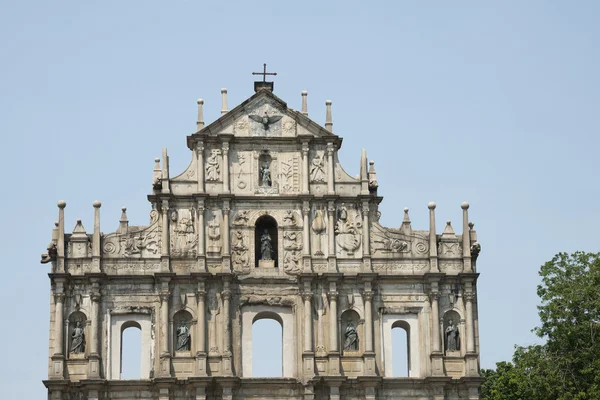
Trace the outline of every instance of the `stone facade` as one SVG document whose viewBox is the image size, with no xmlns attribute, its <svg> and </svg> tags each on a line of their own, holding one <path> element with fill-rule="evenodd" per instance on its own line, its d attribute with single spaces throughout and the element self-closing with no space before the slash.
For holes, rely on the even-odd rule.
<svg viewBox="0 0 600 400">
<path fill-rule="evenodd" d="M 50 352 L 46 384 L 50 399 L 158 399 L 162 400 L 239 399 L 469 399 L 479 399 L 479 350 L 475 263 L 480 247 L 473 226 L 468 220 L 468 203 L 463 203 L 462 235 L 457 235 L 448 222 L 442 234 L 436 234 L 434 203 L 430 203 L 429 231 L 413 230 L 407 208 L 400 229 L 384 228 L 379 222 L 378 182 L 373 164 L 362 151 L 360 176 L 350 177 L 337 160 L 342 139 L 332 133 L 331 104 L 328 100 L 325 128 L 308 119 L 305 91 L 301 112 L 292 110 L 265 85 L 232 111 L 227 110 L 226 91 L 222 90 L 222 117 L 204 127 L 201 99 L 198 103 L 198 131 L 186 138 L 193 157 L 187 170 L 171 178 L 166 150 L 153 171 L 150 220 L 147 226 L 129 226 L 125 207 L 116 232 L 100 234 L 100 202 L 96 202 L 93 234 L 88 234 L 79 220 L 71 234 L 65 234 L 64 219 L 65 201 L 58 202 L 59 217 L 42 262 L 51 265 Z M 261 318 L 273 318 L 283 326 L 283 377 L 252 379 L 252 323 Z M 122 330 L 133 325 L 142 330 L 142 380 L 120 380 Z M 409 346 L 409 377 L 397 378 L 393 373 L 391 333 L 396 326 L 407 331 Z"/>
</svg>

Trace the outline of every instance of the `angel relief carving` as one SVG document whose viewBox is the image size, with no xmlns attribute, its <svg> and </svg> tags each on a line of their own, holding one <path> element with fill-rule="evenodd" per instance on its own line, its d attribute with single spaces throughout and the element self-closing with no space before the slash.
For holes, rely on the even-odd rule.
<svg viewBox="0 0 600 400">
<path fill-rule="evenodd" d="M 102 249 L 104 257 L 115 257 L 138 258 L 159 256 L 161 241 L 159 218 L 159 212 L 153 209 L 150 214 L 150 225 L 146 227 L 129 227 L 125 233 L 111 233 L 104 236 Z"/>
</svg>

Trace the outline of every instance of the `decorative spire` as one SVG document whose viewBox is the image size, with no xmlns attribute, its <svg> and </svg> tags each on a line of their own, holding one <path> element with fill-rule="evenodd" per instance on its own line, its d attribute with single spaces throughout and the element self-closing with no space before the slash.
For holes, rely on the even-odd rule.
<svg viewBox="0 0 600 400">
<path fill-rule="evenodd" d="M 227 99 L 227 90 L 226 88 L 222 88 L 221 90 L 222 98 L 222 106 L 221 113 L 222 115 L 227 113 L 228 112 Z"/>
<path fill-rule="evenodd" d="M 429 202 L 428 205 L 430 217 L 429 243 L 430 270 L 430 272 L 436 273 L 439 272 L 437 261 L 437 241 L 435 219 L 435 214 L 436 202 Z"/>
<path fill-rule="evenodd" d="M 368 174 L 369 188 L 370 191 L 376 191 L 378 187 L 378 182 L 374 165 L 374 161 L 372 159 L 369 163 L 369 165 L 370 165 Z"/>
<path fill-rule="evenodd" d="M 365 195 L 369 195 L 369 188 L 368 169 L 367 154 L 366 149 L 362 149 L 360 164 L 360 170 L 361 190 L 361 194 Z"/>
<path fill-rule="evenodd" d="M 308 116 L 307 105 L 307 91 L 305 90 L 301 92 L 302 98 L 302 106 L 301 113 L 306 116 Z"/>
<path fill-rule="evenodd" d="M 155 166 L 153 172 L 153 176 L 152 183 L 153 189 L 158 190 L 161 188 L 162 170 L 161 172 L 160 162 L 160 158 L 156 158 L 154 160 L 155 162 Z"/>
<path fill-rule="evenodd" d="M 162 193 L 166 194 L 170 193 L 169 182 L 169 160 L 166 148 L 163 148 L 162 153 L 162 163 L 163 161 L 161 178 L 162 188 Z"/>
<path fill-rule="evenodd" d="M 204 128 L 203 109 L 204 100 L 202 99 L 198 99 L 197 102 L 198 108 L 197 127 L 197 131 L 199 131 Z"/>
<path fill-rule="evenodd" d="M 92 257 L 100 257 L 100 212 L 101 202 L 97 200 L 93 202 L 94 212 L 94 229 L 92 239 Z"/>
<path fill-rule="evenodd" d="M 330 100 L 326 100 L 326 117 L 325 128 L 331 132 L 332 132 L 332 128 L 333 126 L 331 110 L 332 101 Z"/>
<path fill-rule="evenodd" d="M 411 223 L 409 215 L 409 210 L 408 208 L 404 208 L 404 215 L 402 224 L 400 228 L 400 232 L 406 235 L 412 235 L 412 232 Z"/>
<path fill-rule="evenodd" d="M 127 233 L 128 229 L 128 218 L 126 212 L 127 208 L 124 206 L 120 209 L 122 209 L 122 214 L 120 220 L 119 227 L 116 232 L 122 234 Z"/>
</svg>

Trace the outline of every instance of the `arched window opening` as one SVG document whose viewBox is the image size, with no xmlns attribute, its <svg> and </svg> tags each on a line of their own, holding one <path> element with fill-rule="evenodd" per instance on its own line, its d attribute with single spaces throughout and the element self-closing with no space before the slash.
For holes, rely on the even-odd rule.
<svg viewBox="0 0 600 400">
<path fill-rule="evenodd" d="M 277 315 L 277 319 L 270 315 L 263 315 L 259 314 L 254 320 L 252 326 L 252 377 L 283 377 L 283 326 Z"/>
<path fill-rule="evenodd" d="M 134 322 L 131 322 L 123 324 L 121 335 L 121 358 L 120 379 L 142 379 L 142 365 L 141 361 L 142 357 L 142 348 L 141 329 L 140 325 Z"/>
<path fill-rule="evenodd" d="M 409 377 L 411 365 L 410 364 L 410 327 L 405 321 L 398 321 L 392 325 L 392 368 L 394 377 Z"/>
<path fill-rule="evenodd" d="M 264 215 L 256 221 L 255 230 L 255 265 L 259 267 L 278 267 L 278 244 L 277 223 L 274 218 L 268 215 Z"/>
</svg>

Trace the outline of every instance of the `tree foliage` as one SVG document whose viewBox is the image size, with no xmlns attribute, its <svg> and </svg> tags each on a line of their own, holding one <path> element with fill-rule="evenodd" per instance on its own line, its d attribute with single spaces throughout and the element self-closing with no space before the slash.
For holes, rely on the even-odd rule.
<svg viewBox="0 0 600 400">
<path fill-rule="evenodd" d="M 600 400 L 600 253 L 589 253 L 577 252 L 573 254 L 560 253 L 540 268 L 541 282 L 536 291 L 542 302 L 538 307 L 541 325 L 533 330 L 540 338 L 547 340 L 545 344 L 524 347 L 516 346 L 512 362 L 499 362 L 495 370 L 482 370 L 483 375 L 487 378 L 482 388 L 482 400 Z"/>
</svg>

